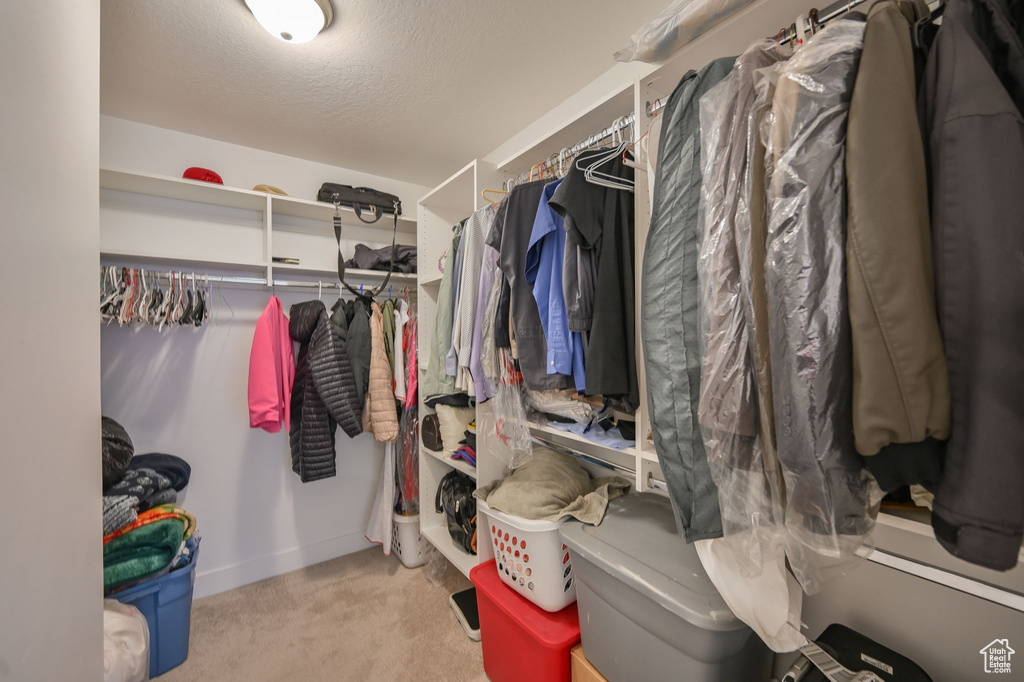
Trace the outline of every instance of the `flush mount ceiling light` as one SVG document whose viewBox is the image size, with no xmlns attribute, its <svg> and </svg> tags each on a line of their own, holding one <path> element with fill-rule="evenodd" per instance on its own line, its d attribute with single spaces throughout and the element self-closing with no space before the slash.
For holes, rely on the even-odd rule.
<svg viewBox="0 0 1024 682">
<path fill-rule="evenodd" d="M 305 43 L 312 39 L 331 24 L 335 15 L 330 0 L 245 0 L 245 3 L 262 27 L 275 37 L 287 43 Z"/>
</svg>

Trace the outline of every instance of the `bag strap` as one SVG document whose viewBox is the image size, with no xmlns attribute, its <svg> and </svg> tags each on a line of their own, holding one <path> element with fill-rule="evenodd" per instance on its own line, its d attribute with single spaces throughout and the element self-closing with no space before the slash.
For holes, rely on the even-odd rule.
<svg viewBox="0 0 1024 682">
<path fill-rule="evenodd" d="M 387 274 L 379 286 L 370 290 L 368 294 L 358 290 L 345 281 L 345 259 L 341 249 L 342 229 L 339 194 L 333 194 L 333 201 L 335 208 L 333 219 L 333 225 L 338 247 L 338 274 L 341 285 L 355 295 L 371 302 L 387 285 L 394 271 L 395 261 L 397 254 L 397 225 L 399 210 L 399 203 L 396 199 L 393 206 L 393 225 L 391 257 Z M 372 223 L 377 222 L 384 213 L 378 210 L 376 221 L 362 221 Z M 357 206 L 354 210 L 361 221 L 360 210 Z"/>
</svg>

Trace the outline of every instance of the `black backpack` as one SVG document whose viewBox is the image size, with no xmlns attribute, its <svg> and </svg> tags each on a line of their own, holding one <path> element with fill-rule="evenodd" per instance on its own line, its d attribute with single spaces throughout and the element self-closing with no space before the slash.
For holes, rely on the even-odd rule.
<svg viewBox="0 0 1024 682">
<path fill-rule="evenodd" d="M 476 500 L 473 494 L 477 486 L 473 479 L 457 470 L 453 470 L 442 478 L 438 485 L 435 502 L 435 511 L 446 515 L 449 533 L 456 544 L 462 547 L 468 554 L 477 554 L 472 545 L 476 529 Z"/>
</svg>

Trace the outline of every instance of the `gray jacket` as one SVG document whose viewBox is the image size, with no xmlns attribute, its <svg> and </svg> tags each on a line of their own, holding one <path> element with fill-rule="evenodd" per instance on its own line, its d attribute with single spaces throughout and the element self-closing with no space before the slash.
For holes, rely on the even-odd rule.
<svg viewBox="0 0 1024 682">
<path fill-rule="evenodd" d="M 699 71 L 686 74 L 667 101 L 659 150 L 651 222 L 643 261 L 641 325 L 651 422 L 656 449 L 683 536 L 689 542 L 722 536 L 722 523 L 718 498 L 698 424 L 701 372 L 697 263 L 702 220 L 699 209 L 701 184 L 701 146 L 698 102 L 701 96 L 730 73 L 735 57 L 714 60 Z"/>
<path fill-rule="evenodd" d="M 919 101 L 922 126 L 931 163 L 933 243 L 939 314 L 949 371 L 952 400 L 951 425 L 943 479 L 936 492 L 932 521 L 937 539 L 952 555 L 1000 571 L 1016 565 L 1024 533 L 1024 357 L 1021 351 L 1024 334 L 1024 118 L 1024 49 L 1003 0 L 950 0 L 929 55 Z"/>
<path fill-rule="evenodd" d="M 728 77 L 700 99 L 700 110 L 703 157 L 702 209 L 706 218 L 698 268 L 701 295 L 700 310 L 707 339 L 704 352 L 700 403 L 698 414 L 713 478 L 718 486 L 724 535 L 746 531 L 755 525 L 781 523 L 784 488 L 776 457 L 767 349 L 763 361 L 758 352 L 756 325 L 767 327 L 767 312 L 757 321 L 753 290 L 763 288 L 764 211 L 763 148 L 754 143 L 760 138 L 750 119 L 755 116 L 755 71 L 783 60 L 790 52 L 771 39 L 756 42 L 740 56 Z M 750 182 L 752 165 L 761 167 L 756 199 Z M 760 240 L 760 257 L 753 254 L 753 242 Z M 756 237 L 752 235 L 754 222 L 761 224 Z M 760 264 L 756 274 L 750 271 L 754 263 Z"/>
<path fill-rule="evenodd" d="M 429 355 L 423 382 L 419 389 L 426 400 L 436 396 L 453 394 L 455 386 L 455 378 L 446 374 L 446 357 L 451 344 L 451 335 L 454 303 L 452 299 L 452 291 L 455 273 L 455 264 L 462 233 L 462 225 L 456 225 L 453 229 L 452 241 L 446 256 L 443 276 L 439 288 L 437 308 L 429 350 Z"/>
<path fill-rule="evenodd" d="M 770 314 L 770 348 L 777 444 L 787 490 L 786 526 L 789 533 L 787 552 L 795 575 L 809 593 L 821 587 L 828 568 L 849 559 L 871 529 L 879 497 L 874 479 L 863 469 L 863 461 L 855 451 L 852 428 L 852 356 L 845 281 L 845 139 L 848 109 L 864 35 L 865 23 L 851 18 L 829 24 L 780 68 L 774 96 L 767 162 L 773 164 L 770 182 L 765 274 Z"/>
</svg>

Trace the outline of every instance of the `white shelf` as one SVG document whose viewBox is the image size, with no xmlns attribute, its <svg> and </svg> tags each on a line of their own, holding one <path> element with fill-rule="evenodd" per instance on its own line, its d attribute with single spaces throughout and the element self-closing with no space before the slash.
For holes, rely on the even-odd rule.
<svg viewBox="0 0 1024 682">
<path fill-rule="evenodd" d="M 276 272 L 292 274 L 299 276 L 320 277 L 328 277 L 336 281 L 338 272 L 336 268 L 328 269 L 314 268 L 298 264 L 278 263 L 274 262 L 273 267 Z M 384 271 L 346 268 L 346 280 L 381 282 L 388 273 Z M 398 273 L 393 273 L 389 281 L 397 285 L 405 286 L 415 284 L 417 280 L 416 274 Z"/>
<path fill-rule="evenodd" d="M 461 459 L 457 460 L 450 457 L 443 452 L 435 452 L 424 447 L 420 447 L 423 454 L 439 461 L 446 465 L 451 467 L 465 474 L 475 480 L 477 479 L 477 472 L 476 467 Z"/>
<path fill-rule="evenodd" d="M 452 210 L 464 213 L 463 217 L 467 217 L 474 210 L 476 189 L 476 161 L 474 160 L 458 171 L 429 193 L 419 200 L 419 204 L 432 209 Z"/>
<path fill-rule="evenodd" d="M 207 182 L 143 173 L 139 173 L 100 168 L 100 188 L 173 199 L 210 204 L 218 206 L 259 211 L 265 211 L 267 204 L 267 194 L 225 186 Z"/>
<path fill-rule="evenodd" d="M 270 195 L 271 201 L 272 213 L 278 215 L 284 215 L 316 221 L 331 222 L 333 218 L 335 209 L 333 205 L 328 203 L 278 195 Z M 377 223 L 364 223 L 356 216 L 354 224 L 370 229 L 385 229 L 391 231 L 393 224 L 393 220 L 390 215 L 384 215 Z M 405 217 L 399 217 L 398 228 L 399 232 L 416 233 L 416 221 Z M 354 210 L 342 207 L 342 211 L 354 214 Z M 408 207 L 403 207 L 403 215 L 407 215 Z"/>
<path fill-rule="evenodd" d="M 286 215 L 310 220 L 331 222 L 335 209 L 333 205 L 321 202 L 224 186 L 218 184 L 159 175 L 110 169 L 100 169 L 100 188 L 158 197 L 209 204 L 217 206 L 266 212 L 269 204 L 271 214 Z M 376 223 L 361 225 L 369 229 L 392 231 L 393 221 L 386 216 Z M 402 232 L 416 233 L 416 220 L 400 217 L 398 230 Z M 354 214 L 352 208 L 342 207 L 343 212 Z"/>
<path fill-rule="evenodd" d="M 438 275 L 429 279 L 424 280 L 420 280 L 420 285 L 424 287 L 428 287 L 439 286 L 443 278 L 443 275 Z"/>
<path fill-rule="evenodd" d="M 257 272 L 264 276 L 266 269 L 266 263 L 250 262 L 238 262 L 226 261 L 152 253 L 137 253 L 108 249 L 104 249 L 100 255 L 102 263 L 109 264 L 143 266 L 159 266 L 174 270 L 186 270 L 195 268 L 212 269 L 237 272 Z"/>
<path fill-rule="evenodd" d="M 421 523 L 420 534 L 439 550 L 459 571 L 468 576 L 471 569 L 479 563 L 478 556 L 466 553 L 461 547 L 456 546 L 448 532 L 447 528 L 443 523 L 438 525 L 425 525 Z M 426 513 L 434 513 L 432 509 Z M 421 514 L 421 521 L 425 518 Z"/>
</svg>

